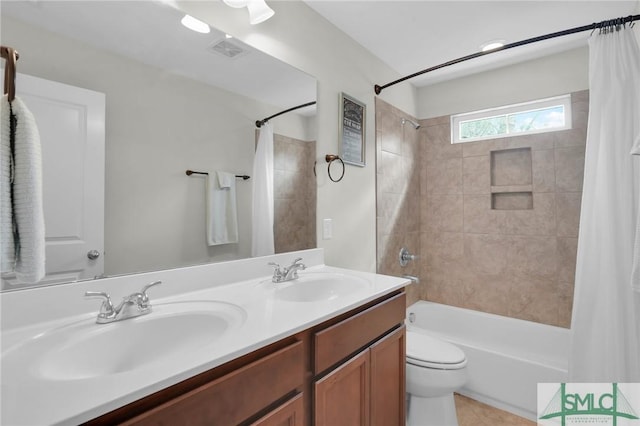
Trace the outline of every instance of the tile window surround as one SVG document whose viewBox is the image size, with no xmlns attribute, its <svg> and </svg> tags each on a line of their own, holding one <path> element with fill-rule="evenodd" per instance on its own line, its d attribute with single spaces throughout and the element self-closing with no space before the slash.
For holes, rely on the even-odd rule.
<svg viewBox="0 0 640 426">
<path fill-rule="evenodd" d="M 378 257 L 378 272 L 393 275 L 412 274 L 421 277 L 421 284 L 410 286 L 408 303 L 421 299 L 563 327 L 570 327 L 588 112 L 588 91 L 572 92 L 573 128 L 569 130 L 451 145 L 450 140 L 450 116 L 420 120 L 419 143 L 405 136 L 413 128 L 403 129 L 399 119 L 404 113 L 376 98 Z M 527 167 L 531 172 L 532 209 L 492 209 L 491 157 L 507 157 L 511 153 L 529 153 Z M 397 261 L 397 251 L 403 244 L 419 255 L 419 260 L 406 268 L 401 268 Z M 504 167 L 514 167 L 513 174 L 519 173 L 524 166 L 516 161 L 506 161 Z"/>
<path fill-rule="evenodd" d="M 304 141 L 280 135 L 274 133 L 274 220 L 275 224 L 274 237 L 275 253 L 279 253 L 302 250 L 316 247 L 316 182 L 313 171 L 316 148 L 316 141 Z"/>
</svg>

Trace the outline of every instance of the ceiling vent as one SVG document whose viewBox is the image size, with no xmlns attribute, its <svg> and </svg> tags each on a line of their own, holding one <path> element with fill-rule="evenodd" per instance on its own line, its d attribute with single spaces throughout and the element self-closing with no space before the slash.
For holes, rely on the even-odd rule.
<svg viewBox="0 0 640 426">
<path fill-rule="evenodd" d="M 227 39 L 223 39 L 220 41 L 216 42 L 209 46 L 208 50 L 231 59 L 235 59 L 242 56 L 246 55 L 249 51 L 240 46 L 238 43 L 234 43 Z"/>
</svg>

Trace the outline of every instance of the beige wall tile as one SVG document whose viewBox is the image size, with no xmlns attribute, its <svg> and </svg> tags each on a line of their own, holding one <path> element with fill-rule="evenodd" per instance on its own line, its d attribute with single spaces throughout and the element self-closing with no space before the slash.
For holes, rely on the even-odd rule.
<svg viewBox="0 0 640 426">
<path fill-rule="evenodd" d="M 532 185 L 532 156 L 530 148 L 519 148 L 517 149 L 511 149 L 491 151 L 490 157 L 491 165 L 491 186 L 498 186 Z"/>
<path fill-rule="evenodd" d="M 508 261 L 506 261 L 509 266 L 509 273 L 520 279 L 534 279 L 552 281 L 556 279 L 557 245 L 557 241 L 556 237 L 523 236 L 510 236 L 510 243 L 507 252 Z"/>
<path fill-rule="evenodd" d="M 586 127 L 573 128 L 573 129 L 556 132 L 554 133 L 555 137 L 555 147 L 559 148 L 575 146 L 584 147 L 586 144 L 586 135 L 587 131 Z"/>
<path fill-rule="evenodd" d="M 408 128 L 402 130 L 400 148 L 383 140 L 398 132 L 396 128 L 402 112 L 387 104 L 384 111 L 386 118 L 377 116 L 376 121 L 384 122 L 385 130 L 377 127 L 378 189 L 378 263 L 380 272 L 394 275 L 411 274 L 422 278 L 421 285 L 412 285 L 408 292 L 412 301 L 417 298 L 566 327 L 570 324 L 574 273 L 585 144 L 588 91 L 574 94 L 574 128 L 566 131 L 496 139 L 472 143 L 450 145 L 450 121 L 448 116 L 420 121 L 423 128 L 411 135 Z M 507 154 L 529 152 L 528 177 L 526 154 L 515 158 L 501 157 L 509 182 L 499 179 L 498 183 L 518 185 L 529 184 L 533 202 L 531 210 L 491 210 L 490 150 L 518 149 Z M 405 268 L 400 268 L 397 257 L 400 246 L 408 246 L 422 257 Z M 383 145 L 391 147 L 385 156 Z M 387 183 L 382 179 L 388 174 L 391 179 Z"/>
<path fill-rule="evenodd" d="M 470 234 L 468 233 L 464 235 L 464 257 L 465 265 L 470 273 L 477 275 L 481 274 L 486 275 L 498 275 L 503 274 L 507 270 L 508 264 L 509 252 L 512 248 L 510 237 L 500 235 L 488 234 Z"/>
<path fill-rule="evenodd" d="M 558 325 L 559 301 L 558 287 L 555 281 L 527 279 L 521 277 L 512 281 L 509 293 L 509 316 L 525 320 L 554 325 Z"/>
<path fill-rule="evenodd" d="M 588 100 L 584 101 L 574 101 L 572 104 L 572 129 L 586 129 L 588 124 L 589 102 Z"/>
<path fill-rule="evenodd" d="M 378 166 L 378 187 L 380 192 L 385 193 L 390 193 L 403 194 L 405 191 L 408 184 L 405 178 L 403 163 L 403 157 L 393 153 L 382 151 L 380 155 L 380 162 Z"/>
<path fill-rule="evenodd" d="M 545 132 L 536 134 L 520 135 L 511 137 L 509 142 L 507 148 L 511 149 L 522 148 L 530 148 L 532 151 L 554 149 L 554 132 Z"/>
<path fill-rule="evenodd" d="M 556 184 L 557 191 L 562 192 L 578 192 L 582 191 L 584 164 L 584 156 L 585 152 L 584 147 L 579 147 L 558 148 L 555 150 Z"/>
<path fill-rule="evenodd" d="M 581 192 L 572 192 L 570 193 L 557 193 L 557 235 L 563 237 L 578 237 L 582 194 Z"/>
<path fill-rule="evenodd" d="M 508 315 L 509 297 L 509 281 L 498 275 L 474 274 L 470 274 L 466 276 L 464 287 L 465 298 L 463 303 L 463 307 L 499 315 Z"/>
<path fill-rule="evenodd" d="M 522 192 L 519 190 L 511 192 L 499 192 L 491 194 L 491 206 L 492 210 L 519 211 L 532 211 L 534 207 L 533 198 L 533 194 L 529 191 Z"/>
<path fill-rule="evenodd" d="M 572 312 L 573 304 L 574 289 L 574 285 L 573 281 L 571 282 L 560 282 L 559 285 L 558 316 L 558 326 L 567 328 L 571 327 Z"/>
<path fill-rule="evenodd" d="M 501 233 L 515 235 L 556 236 L 556 201 L 555 193 L 535 193 L 532 195 L 533 203 L 533 209 L 529 210 L 506 210 L 503 212 L 504 218 L 500 229 Z"/>
<path fill-rule="evenodd" d="M 419 121 L 419 123 L 422 127 L 426 127 L 444 124 L 450 124 L 450 115 L 445 115 L 447 116 L 443 116 L 425 119 Z"/>
<path fill-rule="evenodd" d="M 422 207 L 426 214 L 426 227 L 422 230 L 437 231 L 461 232 L 463 228 L 463 195 L 450 195 L 432 194 L 427 197 L 422 197 L 423 202 Z"/>
<path fill-rule="evenodd" d="M 462 146 L 462 153 L 463 157 L 480 156 L 489 156 L 491 151 L 507 149 L 509 145 L 511 138 L 498 138 L 488 140 L 473 142 L 469 142 L 458 144 Z"/>
<path fill-rule="evenodd" d="M 459 232 L 434 232 L 430 233 L 422 233 L 421 253 L 427 268 L 427 270 L 444 266 L 448 268 L 459 268 L 463 267 L 464 255 L 464 234 Z"/>
<path fill-rule="evenodd" d="M 463 194 L 488 194 L 490 191 L 490 164 L 489 155 L 481 156 L 467 157 L 463 158 Z"/>
<path fill-rule="evenodd" d="M 423 150 L 425 155 L 430 159 L 440 158 L 461 157 L 463 148 L 462 148 L 461 144 L 451 144 L 450 137 L 450 126 L 448 123 L 435 126 L 425 127 L 420 133 L 423 141 L 420 145 Z"/>
<path fill-rule="evenodd" d="M 432 269 L 425 274 L 426 280 L 426 290 L 429 300 L 436 302 L 454 306 L 463 307 L 465 298 L 463 273 L 459 270 L 452 271 L 441 269 Z"/>
<path fill-rule="evenodd" d="M 464 233 L 478 233 L 482 234 L 489 233 L 496 234 L 500 232 L 504 218 L 504 212 L 499 210 L 491 210 L 491 195 L 480 195 L 464 194 Z"/>
<path fill-rule="evenodd" d="M 462 157 L 457 158 L 448 158 L 436 159 L 428 161 L 426 165 L 426 174 L 427 194 L 462 194 Z"/>
<path fill-rule="evenodd" d="M 532 151 L 532 162 L 533 192 L 555 192 L 555 173 L 554 150 L 551 149 L 545 150 Z"/>
<path fill-rule="evenodd" d="M 558 261 L 557 280 L 560 282 L 566 282 L 573 283 L 575 280 L 575 273 L 577 252 L 578 238 L 557 238 Z"/>
</svg>

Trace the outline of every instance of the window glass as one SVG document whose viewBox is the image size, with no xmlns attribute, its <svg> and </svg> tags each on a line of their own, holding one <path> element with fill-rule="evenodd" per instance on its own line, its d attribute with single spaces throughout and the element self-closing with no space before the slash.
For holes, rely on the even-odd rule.
<svg viewBox="0 0 640 426">
<path fill-rule="evenodd" d="M 571 128 L 571 99 L 569 94 L 557 97 L 544 99 L 525 103 L 506 106 L 451 116 L 452 134 L 452 143 L 458 143 L 503 137 L 562 130 Z"/>
</svg>

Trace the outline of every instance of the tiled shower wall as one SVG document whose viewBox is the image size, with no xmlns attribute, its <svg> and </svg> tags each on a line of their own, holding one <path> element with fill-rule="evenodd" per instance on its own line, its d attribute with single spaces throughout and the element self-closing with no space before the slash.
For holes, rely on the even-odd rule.
<svg viewBox="0 0 640 426">
<path fill-rule="evenodd" d="M 397 276 L 406 275 L 420 276 L 420 263 L 411 261 L 404 269 L 399 264 L 398 255 L 401 248 L 406 247 L 411 253 L 420 255 L 420 181 L 419 150 L 420 130 L 415 130 L 410 123 L 402 124 L 402 118 L 417 120 L 376 97 L 376 124 L 377 198 L 377 272 L 384 274 Z M 426 297 L 423 285 L 414 284 L 407 288 L 407 305 Z"/>
<path fill-rule="evenodd" d="M 572 93 L 573 128 L 570 130 L 452 145 L 450 141 L 450 116 L 421 120 L 419 152 L 419 165 L 420 259 L 412 268 L 418 268 L 422 284 L 414 292 L 422 299 L 569 328 L 570 323 L 581 196 L 588 107 L 588 91 Z M 380 272 L 401 275 L 407 272 L 384 266 L 393 260 L 382 257 L 378 262 Z M 384 154 L 384 141 L 387 134 L 384 117 L 380 117 L 378 140 Z M 504 187 L 508 189 L 510 179 L 516 179 L 517 190 L 529 192 L 502 193 Z M 396 243 L 392 238 L 390 243 L 379 237 L 379 253 Z M 384 173 L 384 162 L 378 162 L 379 177 Z M 381 114 L 388 114 L 391 107 L 381 108 Z"/>
<path fill-rule="evenodd" d="M 313 168 L 316 154 L 315 141 L 304 141 L 280 135 L 274 134 L 274 234 L 275 252 L 279 253 L 307 249 L 316 247 L 316 183 Z"/>
</svg>

